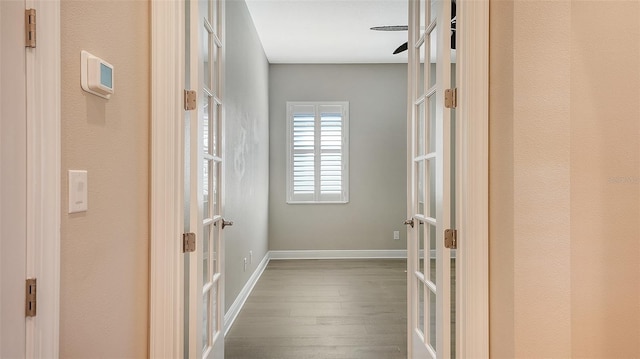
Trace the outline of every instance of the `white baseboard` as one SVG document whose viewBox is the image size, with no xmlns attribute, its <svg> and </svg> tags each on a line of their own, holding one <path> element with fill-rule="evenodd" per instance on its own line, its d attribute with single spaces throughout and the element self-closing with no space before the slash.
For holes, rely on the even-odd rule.
<svg viewBox="0 0 640 359">
<path fill-rule="evenodd" d="M 270 252 L 267 253 L 257 267 L 229 309 L 224 316 L 224 334 L 226 337 L 234 322 L 241 310 L 258 280 L 264 271 L 270 259 Z"/>
<path fill-rule="evenodd" d="M 270 257 L 272 260 L 295 259 L 341 259 L 392 258 L 407 258 L 407 250 L 270 250 Z"/>
</svg>

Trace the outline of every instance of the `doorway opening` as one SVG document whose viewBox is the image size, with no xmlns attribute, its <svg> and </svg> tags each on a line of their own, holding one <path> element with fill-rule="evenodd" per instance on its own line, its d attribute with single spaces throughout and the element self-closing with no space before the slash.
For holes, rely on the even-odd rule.
<svg viewBox="0 0 640 359">
<path fill-rule="evenodd" d="M 461 302 L 456 302 L 457 313 L 465 317 L 464 328 L 458 328 L 457 333 L 470 331 L 471 329 L 473 333 L 480 333 L 482 329 L 486 334 L 486 321 L 483 317 L 486 310 L 481 309 L 487 304 L 485 287 L 486 282 L 486 278 L 476 281 L 472 284 L 470 279 L 474 277 L 474 272 L 480 277 L 486 277 L 486 273 L 481 270 L 475 271 L 476 268 L 486 268 L 486 255 L 482 256 L 482 250 L 486 243 L 486 238 L 484 234 L 486 231 L 486 227 L 483 227 L 485 220 L 479 210 L 472 216 L 467 215 L 457 216 L 461 220 L 455 225 L 461 230 L 458 234 L 460 240 L 475 228 L 477 231 L 473 230 L 474 238 L 481 237 L 469 245 L 465 242 L 465 248 L 461 247 L 457 250 L 456 257 L 458 261 L 456 274 L 460 274 L 456 286 L 466 292 L 465 299 Z M 479 200 L 476 201 L 470 200 L 470 194 L 478 195 L 487 190 L 482 183 L 483 179 L 486 175 L 486 157 L 482 157 L 486 154 L 486 138 L 478 140 L 469 141 L 469 134 L 476 132 L 471 131 L 475 125 L 482 130 L 486 124 L 486 117 L 484 122 L 481 121 L 473 123 L 467 121 L 472 106 L 468 105 L 477 102 L 482 105 L 483 101 L 481 97 L 486 95 L 486 91 L 477 91 L 483 96 L 463 96 L 463 94 L 467 94 L 478 87 L 482 88 L 482 78 L 476 80 L 479 85 L 474 86 L 475 82 L 468 79 L 461 79 L 459 92 L 460 104 L 457 116 L 462 120 L 457 125 L 453 131 L 463 135 L 459 137 L 464 140 L 459 145 L 460 151 L 455 153 L 464 160 L 457 163 L 458 169 L 456 169 L 458 175 L 462 178 L 467 180 L 465 184 L 456 184 L 464 190 L 460 191 L 455 190 L 456 196 L 456 201 L 466 205 L 460 206 L 456 206 L 456 209 L 464 214 L 469 212 L 471 209 L 486 208 L 486 199 L 483 206 L 483 196 L 479 195 Z M 327 250 L 323 249 L 313 250 L 313 249 L 298 247 L 288 247 L 276 245 L 271 238 L 276 238 L 280 236 L 274 236 L 270 227 L 269 232 L 269 238 L 273 242 L 269 243 L 269 247 L 264 250 L 269 254 L 262 257 L 261 253 L 257 255 L 256 249 L 244 248 L 245 252 L 228 254 L 228 258 L 233 258 L 238 263 L 232 264 L 230 259 L 226 262 L 238 267 L 232 270 L 242 273 L 242 270 L 246 262 L 246 267 L 249 268 L 249 273 L 243 275 L 249 277 L 253 268 L 251 266 L 252 262 L 255 268 L 256 264 L 260 265 L 264 262 L 264 258 L 270 259 L 268 257 L 290 258 L 301 255 L 299 254 L 304 251 L 306 256 L 311 256 L 316 258 L 327 255 Z M 470 353 L 482 353 L 487 347 L 483 338 L 474 336 L 467 336 L 465 339 L 465 343 L 457 339 L 457 344 L 459 348 L 471 348 L 471 351 L 465 350 L 457 350 L 458 354 L 462 357 L 466 354 L 468 357 Z M 465 71 L 458 69 L 458 71 L 463 73 L 467 72 L 474 73 L 475 70 L 471 71 L 466 71 L 476 65 L 482 69 L 482 65 L 486 65 L 486 61 L 483 60 L 486 52 L 482 56 L 482 42 L 479 42 L 478 49 L 472 51 L 471 49 L 463 56 L 462 52 L 460 57 L 472 55 L 473 60 L 468 60 L 464 63 Z M 289 67 L 293 70 L 297 70 L 302 69 L 303 65 L 276 64 L 268 65 L 269 79 L 269 83 L 266 85 L 268 89 L 273 86 L 273 82 L 278 80 L 274 74 L 279 71 L 284 72 L 284 67 Z M 481 13 L 486 10 L 484 6 L 489 4 L 481 2 L 474 2 L 474 4 L 468 4 L 467 9 L 467 17 L 475 11 Z M 290 222 L 297 225 L 303 225 L 308 224 L 310 219 L 314 218 L 317 214 L 306 216 L 302 219 Z M 470 301 L 474 301 L 481 310 L 475 312 L 481 314 L 469 316 Z M 242 155 L 234 165 L 234 169 L 241 173 L 247 166 L 243 166 Z M 377 204 L 384 203 L 384 192 L 378 193 L 373 197 Z M 339 246 L 349 242 L 332 239 L 331 236 L 325 236 L 327 244 L 332 241 Z M 373 250 L 362 249 L 359 254 L 365 253 L 374 256 L 381 254 Z M 393 141 L 377 141 L 379 147 L 389 146 L 393 145 Z M 180 346 L 179 340 L 176 341 L 175 337 L 181 338 L 179 334 L 174 337 L 169 333 L 160 333 L 168 337 Z M 366 226 L 356 223 L 355 227 L 361 231 L 367 230 Z M 401 162 L 403 173 L 407 167 L 407 161 Z M 348 256 L 345 253 L 352 249 L 344 248 L 346 249 L 339 250 L 343 252 L 342 256 Z M 350 201 L 355 201 L 354 197 L 355 193 L 352 191 L 350 194 Z M 467 343 L 474 341 L 478 343 L 476 347 L 471 346 Z M 336 216 L 335 221 L 343 220 L 345 216 Z M 477 175 L 473 181 L 467 181 L 473 174 Z M 467 33 L 467 37 L 461 36 L 460 39 L 473 39 Z M 467 290 L 477 284 L 478 288 L 474 289 L 470 292 Z M 459 28 L 458 31 L 470 31 L 471 27 L 468 29 Z M 254 74 L 246 74 L 249 78 L 257 80 L 257 78 L 251 76 Z M 459 6 L 460 12 L 460 16 L 463 16 L 463 9 Z M 154 326 L 152 324 L 152 338 L 155 338 L 153 331 Z M 407 108 L 406 102 L 403 102 L 404 109 Z M 270 149 L 270 154 L 272 158 L 274 152 Z M 241 226 L 237 226 L 232 230 L 238 230 Z M 377 220 L 380 218 L 374 217 L 369 220 Z M 390 231 L 390 237 L 393 238 L 393 231 Z M 352 127 L 353 125 L 353 113 L 351 116 Z M 402 144 L 402 146 L 406 146 L 406 139 Z M 169 304 L 171 308 L 175 308 L 174 304 Z M 234 309 L 228 307 L 229 303 L 227 303 L 227 310 Z M 368 64 L 366 66 L 375 67 L 375 65 Z M 258 81 L 260 85 L 264 86 L 263 82 Z M 353 105 L 350 103 L 350 109 L 353 110 Z M 482 116 L 483 111 L 481 108 L 479 112 Z M 250 139 L 250 136 L 247 137 L 245 132 L 245 139 Z M 400 221 L 407 218 L 403 215 Z M 299 100 L 290 98 L 283 101 L 290 100 Z M 400 177 L 404 183 L 406 178 Z M 329 222 L 327 227 L 334 225 Z M 476 26 L 482 27 L 483 23 L 479 22 L 481 24 Z M 246 141 L 242 146 L 248 146 Z M 239 288 L 235 289 L 241 291 L 245 289 Z M 180 333 L 179 327 L 175 333 Z M 475 163 L 473 159 L 480 159 Z M 313 235 L 315 231 L 308 231 Z M 304 66 L 314 67 L 312 65 L 304 65 Z M 341 100 L 333 98 L 328 100 Z M 275 106 L 270 106 L 270 111 Z M 281 200 L 285 200 L 284 194 Z M 242 136 L 236 137 L 233 138 L 243 138 Z M 484 32 L 480 31 L 477 33 L 481 34 Z M 304 53 L 304 51 L 297 51 L 300 53 Z M 180 276 L 176 276 L 178 279 L 178 284 Z M 480 56 L 474 59 L 473 56 Z M 405 127 L 406 130 L 406 121 L 404 121 Z M 341 66 L 351 66 L 342 64 Z M 281 148 L 282 152 L 284 152 L 284 148 Z M 476 258 L 476 253 L 480 253 Z M 353 150 L 353 140 L 352 143 L 352 152 Z M 353 133 L 353 127 L 350 132 Z M 474 293 L 480 293 L 475 296 Z M 370 76 L 374 77 L 378 74 Z M 273 182 L 272 178 L 269 182 Z M 467 338 L 471 338 L 468 342 Z M 484 354 L 476 354 L 481 356 Z M 481 38 L 481 35 L 476 36 Z M 485 171 L 484 176 L 482 171 Z M 354 181 L 353 176 L 351 181 Z M 486 26 L 487 22 L 483 24 Z M 311 82 L 309 86 L 313 85 Z M 280 116 L 284 118 L 287 116 Z M 404 137 L 406 138 L 406 131 Z M 239 165 L 235 168 L 236 164 Z M 246 165 L 246 161 L 243 163 Z M 485 342 L 488 344 L 488 340 Z"/>
</svg>

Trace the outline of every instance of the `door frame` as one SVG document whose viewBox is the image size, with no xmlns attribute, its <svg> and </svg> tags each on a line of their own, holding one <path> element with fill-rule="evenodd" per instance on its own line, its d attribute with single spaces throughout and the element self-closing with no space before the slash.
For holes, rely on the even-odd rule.
<svg viewBox="0 0 640 359">
<path fill-rule="evenodd" d="M 185 59 L 181 54 L 185 54 L 185 0 L 151 0 L 151 157 L 150 230 L 151 236 L 150 251 L 150 311 L 149 354 L 151 358 L 182 358 L 184 354 L 184 302 L 184 257 L 181 246 L 181 238 L 184 227 L 184 178 L 183 174 L 184 164 L 183 150 L 184 130 L 183 88 L 185 83 Z"/>
<path fill-rule="evenodd" d="M 151 0 L 152 39 L 151 54 L 152 61 L 151 148 L 151 230 L 150 357 L 182 357 L 183 344 L 181 282 L 184 275 L 179 239 L 182 233 L 183 181 L 182 176 L 182 95 L 184 59 L 175 55 L 184 53 L 184 0 L 169 1 Z M 458 144 L 457 172 L 460 178 L 456 190 L 460 239 L 464 242 L 457 251 L 458 265 L 457 287 L 467 294 L 457 301 L 458 329 L 456 341 L 459 357 L 487 358 L 489 354 L 488 283 L 488 124 L 489 0 L 459 1 L 458 18 L 467 25 L 458 28 L 458 40 L 461 45 L 458 55 L 458 116 L 460 124 L 457 128 Z"/>
<path fill-rule="evenodd" d="M 27 259 L 26 274 L 28 278 L 38 278 L 38 303 L 37 316 L 26 320 L 26 358 L 59 358 L 60 263 L 61 179 L 61 112 L 60 7 L 60 0 L 26 0 L 26 8 L 37 9 L 37 48 L 26 50 L 27 114 Z"/>
<path fill-rule="evenodd" d="M 456 212 L 458 231 L 460 241 L 456 254 L 457 261 L 456 276 L 457 293 L 465 293 L 458 296 L 456 302 L 456 317 L 457 321 L 456 348 L 457 358 L 489 358 L 489 296 L 488 239 L 489 179 L 488 175 L 489 123 L 488 111 L 489 87 L 489 0 L 458 0 L 457 13 L 457 28 L 458 53 L 456 65 L 458 94 L 456 140 L 456 172 L 459 178 L 456 182 Z"/>
</svg>

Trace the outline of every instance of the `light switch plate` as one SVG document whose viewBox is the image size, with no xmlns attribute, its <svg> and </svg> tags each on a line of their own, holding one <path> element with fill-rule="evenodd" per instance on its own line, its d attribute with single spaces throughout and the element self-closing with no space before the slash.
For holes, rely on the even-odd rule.
<svg viewBox="0 0 640 359">
<path fill-rule="evenodd" d="M 87 179 L 87 170 L 69 170 L 68 172 L 69 200 L 68 213 L 74 213 L 83 212 L 88 210 Z"/>
</svg>

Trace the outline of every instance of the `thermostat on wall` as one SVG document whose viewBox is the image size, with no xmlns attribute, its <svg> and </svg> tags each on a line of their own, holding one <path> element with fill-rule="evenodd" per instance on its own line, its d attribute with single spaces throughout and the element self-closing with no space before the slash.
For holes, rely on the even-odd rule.
<svg viewBox="0 0 640 359">
<path fill-rule="evenodd" d="M 81 83 L 82 89 L 88 92 L 107 99 L 114 93 L 114 67 L 107 62 L 83 50 L 81 53 Z"/>
</svg>

